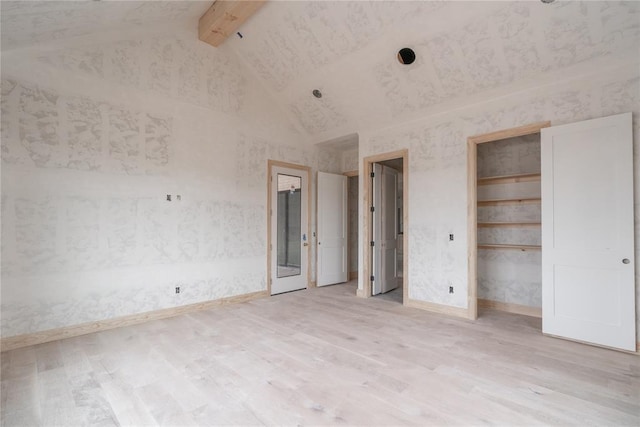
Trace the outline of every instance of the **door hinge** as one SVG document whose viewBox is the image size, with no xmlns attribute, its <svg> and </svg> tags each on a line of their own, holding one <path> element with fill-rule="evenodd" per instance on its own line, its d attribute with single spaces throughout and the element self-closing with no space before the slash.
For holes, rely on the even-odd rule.
<svg viewBox="0 0 640 427">
<path fill-rule="evenodd" d="M 371 172 L 370 175 L 371 178 L 374 178 L 375 177 L 375 173 L 373 172 Z"/>
<path fill-rule="evenodd" d="M 372 281 L 373 283 L 374 279 L 374 276 L 372 276 L 374 275 L 370 276 L 370 281 Z"/>
<path fill-rule="evenodd" d="M 373 207 L 370 207 L 370 212 L 375 212 L 375 207 L 371 206 Z"/>
<path fill-rule="evenodd" d="M 375 242 L 374 241 L 370 241 L 370 245 L 371 247 L 375 246 Z"/>
</svg>

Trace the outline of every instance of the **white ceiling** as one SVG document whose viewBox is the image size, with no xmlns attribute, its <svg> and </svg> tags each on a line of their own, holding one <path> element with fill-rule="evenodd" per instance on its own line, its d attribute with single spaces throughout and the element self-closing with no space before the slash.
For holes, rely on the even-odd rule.
<svg viewBox="0 0 640 427">
<path fill-rule="evenodd" d="M 313 141 L 342 140 L 348 135 L 437 112 L 468 101 L 468 97 L 494 93 L 496 89 L 518 82 L 531 80 L 600 58 L 617 57 L 638 61 L 640 41 L 640 2 L 579 2 L 559 0 L 549 5 L 536 1 L 496 2 L 458 2 L 436 1 L 403 2 L 325 1 L 277 1 L 271 0 L 240 28 L 244 38 L 232 37 L 226 41 L 224 48 L 235 52 L 254 77 Z M 92 33 L 165 22 L 167 31 L 188 24 L 196 28 L 198 19 L 211 2 L 23 2 L 2 2 L 2 50 L 13 49 L 52 40 L 77 37 Z M 401 47 L 411 47 L 418 55 L 413 65 L 401 65 L 395 57 Z M 324 96 L 318 100 L 311 93 L 317 87 Z"/>
</svg>

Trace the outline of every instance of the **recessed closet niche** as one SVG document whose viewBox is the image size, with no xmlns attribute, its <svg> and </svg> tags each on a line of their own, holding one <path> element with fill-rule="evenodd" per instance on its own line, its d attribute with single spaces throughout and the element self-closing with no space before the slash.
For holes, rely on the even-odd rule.
<svg viewBox="0 0 640 427">
<path fill-rule="evenodd" d="M 537 316 L 541 316 L 541 234 L 540 133 L 527 135 L 479 144 L 477 148 L 477 280 L 478 306 Z"/>
</svg>

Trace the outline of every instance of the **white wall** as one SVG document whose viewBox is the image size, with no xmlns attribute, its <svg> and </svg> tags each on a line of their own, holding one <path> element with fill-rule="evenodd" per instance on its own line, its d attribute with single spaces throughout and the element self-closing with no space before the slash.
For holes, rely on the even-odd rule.
<svg viewBox="0 0 640 427">
<path fill-rule="evenodd" d="M 360 158 L 404 148 L 409 148 L 409 225 L 405 230 L 405 238 L 409 238 L 409 269 L 405 276 L 409 281 L 409 298 L 445 305 L 463 308 L 467 308 L 467 206 L 466 139 L 470 136 L 545 120 L 549 120 L 556 125 L 632 111 L 634 115 L 634 143 L 636 238 L 640 242 L 640 175 L 638 171 L 640 123 L 640 75 L 638 63 L 612 67 L 594 66 L 590 73 L 574 75 L 570 73 L 552 83 L 540 82 L 540 86 L 472 104 L 467 107 L 426 117 L 385 129 L 360 130 Z M 640 269 L 636 269 L 636 306 L 640 307 L 639 297 Z M 457 237 L 452 243 L 448 239 L 449 232 Z M 448 293 L 448 286 L 455 286 L 454 294 Z M 640 261 L 640 251 L 636 248 L 636 261 Z M 363 287 L 361 269 L 359 287 Z M 362 204 L 360 210 L 361 224 L 363 220 Z M 362 251 L 359 263 L 362 267 Z"/>
<path fill-rule="evenodd" d="M 227 50 L 213 48 L 196 40 L 195 34 L 187 33 L 175 36 L 155 35 L 107 40 L 82 39 L 74 46 L 51 50 L 26 49 L 2 52 L 2 337 L 6 337 L 97 320 L 253 292 L 266 289 L 266 167 L 268 158 L 312 166 L 315 170 L 339 171 L 341 159 L 338 153 L 307 147 L 303 138 Z M 174 286 L 181 286 L 182 293 L 175 295 Z M 166 202 L 166 194 L 173 194 L 174 201 Z"/>
</svg>

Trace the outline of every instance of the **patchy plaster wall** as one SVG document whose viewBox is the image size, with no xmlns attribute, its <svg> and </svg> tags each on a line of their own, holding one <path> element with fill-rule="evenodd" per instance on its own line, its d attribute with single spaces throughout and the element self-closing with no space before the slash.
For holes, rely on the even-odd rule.
<svg viewBox="0 0 640 427">
<path fill-rule="evenodd" d="M 311 166 L 315 170 L 340 171 L 341 159 L 338 153 L 307 147 L 302 138 L 228 51 L 201 44 L 192 35 L 172 37 L 158 36 L 95 43 L 53 51 L 17 50 L 2 55 L 2 337 L 10 336 L 247 293 L 266 289 L 266 180 L 267 158 Z M 175 295 L 174 286 L 180 286 L 182 293 Z"/>
</svg>

